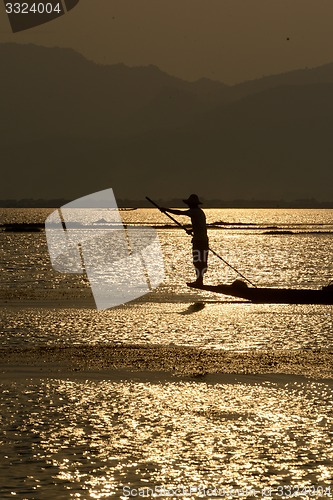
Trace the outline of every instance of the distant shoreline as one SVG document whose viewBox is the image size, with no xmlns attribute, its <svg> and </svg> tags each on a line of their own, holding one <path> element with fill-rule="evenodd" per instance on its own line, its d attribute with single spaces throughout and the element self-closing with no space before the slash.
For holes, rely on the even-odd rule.
<svg viewBox="0 0 333 500">
<path fill-rule="evenodd" d="M 293 209 L 309 208 L 322 209 L 333 209 L 333 201 L 320 201 L 310 198 L 290 201 L 282 200 L 247 200 L 243 199 L 227 200 L 220 200 L 216 199 L 206 200 L 203 197 L 203 207 L 206 208 L 266 208 L 272 208 L 276 209 L 280 208 Z M 11 199 L 0 200 L 0 208 L 58 208 L 70 202 L 72 200 L 62 199 L 21 199 L 17 200 Z M 152 208 L 151 204 L 146 200 L 117 199 L 118 208 Z M 180 198 L 166 200 L 158 199 L 155 201 L 161 206 L 178 207 L 182 207 L 184 204 Z"/>
</svg>

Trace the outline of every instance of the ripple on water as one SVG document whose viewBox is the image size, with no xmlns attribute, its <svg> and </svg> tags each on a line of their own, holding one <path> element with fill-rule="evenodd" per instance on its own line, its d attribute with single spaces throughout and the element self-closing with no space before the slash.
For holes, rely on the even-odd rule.
<svg viewBox="0 0 333 500">
<path fill-rule="evenodd" d="M 118 342 L 137 344 L 185 345 L 194 347 L 233 350 L 268 349 L 332 348 L 333 342 L 332 315 L 332 306 L 284 305 L 265 305 L 229 302 L 214 303 L 208 300 L 197 303 L 139 303 L 104 311 L 89 309 L 3 309 L 0 313 L 0 319 L 3 326 L 0 336 L 2 347 L 45 345 L 113 343 Z"/>
<path fill-rule="evenodd" d="M 45 380 L 39 384 L 33 383 L 24 386 L 19 383 L 4 384 L 0 399 L 3 432 L 2 439 L 2 470 L 0 478 L 0 498 L 10 498 L 12 492 L 38 499 L 38 491 L 43 491 L 43 498 L 124 498 L 122 487 L 138 488 L 176 485 L 186 488 L 241 488 L 273 488 L 276 496 L 278 486 L 293 485 L 298 488 L 314 485 L 328 488 L 333 472 L 333 397 L 331 388 L 324 383 L 294 382 L 285 385 L 271 382 L 252 385 L 243 383 L 211 385 L 203 382 L 185 382 L 165 383 L 93 381 Z M 185 496 L 189 499 L 204 496 L 198 493 Z M 277 498 L 273 495 L 265 498 Z"/>
</svg>

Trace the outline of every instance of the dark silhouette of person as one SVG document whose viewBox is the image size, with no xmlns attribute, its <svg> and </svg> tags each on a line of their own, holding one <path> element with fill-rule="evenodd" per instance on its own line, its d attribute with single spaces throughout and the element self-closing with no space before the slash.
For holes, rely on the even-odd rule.
<svg viewBox="0 0 333 500">
<path fill-rule="evenodd" d="M 207 270 L 207 266 L 209 246 L 205 214 L 203 210 L 199 207 L 202 203 L 196 194 L 191 194 L 188 199 L 182 201 L 189 206 L 189 210 L 175 210 L 166 208 L 162 208 L 162 211 L 171 213 L 177 215 L 185 215 L 191 218 L 192 230 L 192 250 L 193 262 L 196 272 L 196 281 L 186 284 L 190 286 L 199 287 L 203 285 L 203 275 Z"/>
</svg>

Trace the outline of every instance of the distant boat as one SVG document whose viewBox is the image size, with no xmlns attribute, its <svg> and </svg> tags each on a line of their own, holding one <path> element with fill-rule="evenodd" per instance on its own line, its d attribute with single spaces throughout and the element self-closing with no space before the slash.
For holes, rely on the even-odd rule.
<svg viewBox="0 0 333 500">
<path fill-rule="evenodd" d="M 44 228 L 44 223 L 6 223 L 1 225 L 0 224 L 0 229 L 1 229 L 8 232 L 39 232 L 43 230 Z"/>
<path fill-rule="evenodd" d="M 237 279 L 233 284 L 229 285 L 225 284 L 196 286 L 190 285 L 189 286 L 202 290 L 219 293 L 239 298 L 245 299 L 254 303 L 309 304 L 333 304 L 333 285 L 331 284 L 326 286 L 319 290 L 309 289 L 298 289 L 276 288 L 259 287 L 257 288 L 248 287 L 247 284 Z"/>
</svg>

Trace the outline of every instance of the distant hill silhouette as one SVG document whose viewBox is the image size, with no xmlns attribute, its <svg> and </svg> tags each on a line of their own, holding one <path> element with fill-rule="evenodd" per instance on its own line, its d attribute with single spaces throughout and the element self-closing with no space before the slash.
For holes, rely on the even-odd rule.
<svg viewBox="0 0 333 500">
<path fill-rule="evenodd" d="M 197 191 L 207 198 L 227 199 L 305 199 L 313 197 L 320 201 L 332 200 L 333 164 L 332 129 L 333 125 L 333 64 L 267 77 L 233 86 L 205 79 L 190 83 L 168 75 L 154 66 L 130 68 L 122 64 L 105 66 L 93 63 L 70 49 L 46 48 L 32 45 L 0 44 L 0 57 L 2 67 L 0 107 L 1 115 L 0 153 L 2 172 L 0 199 L 18 198 L 70 199 L 111 186 L 119 198 L 141 199 L 147 194 L 166 199 Z"/>
</svg>

